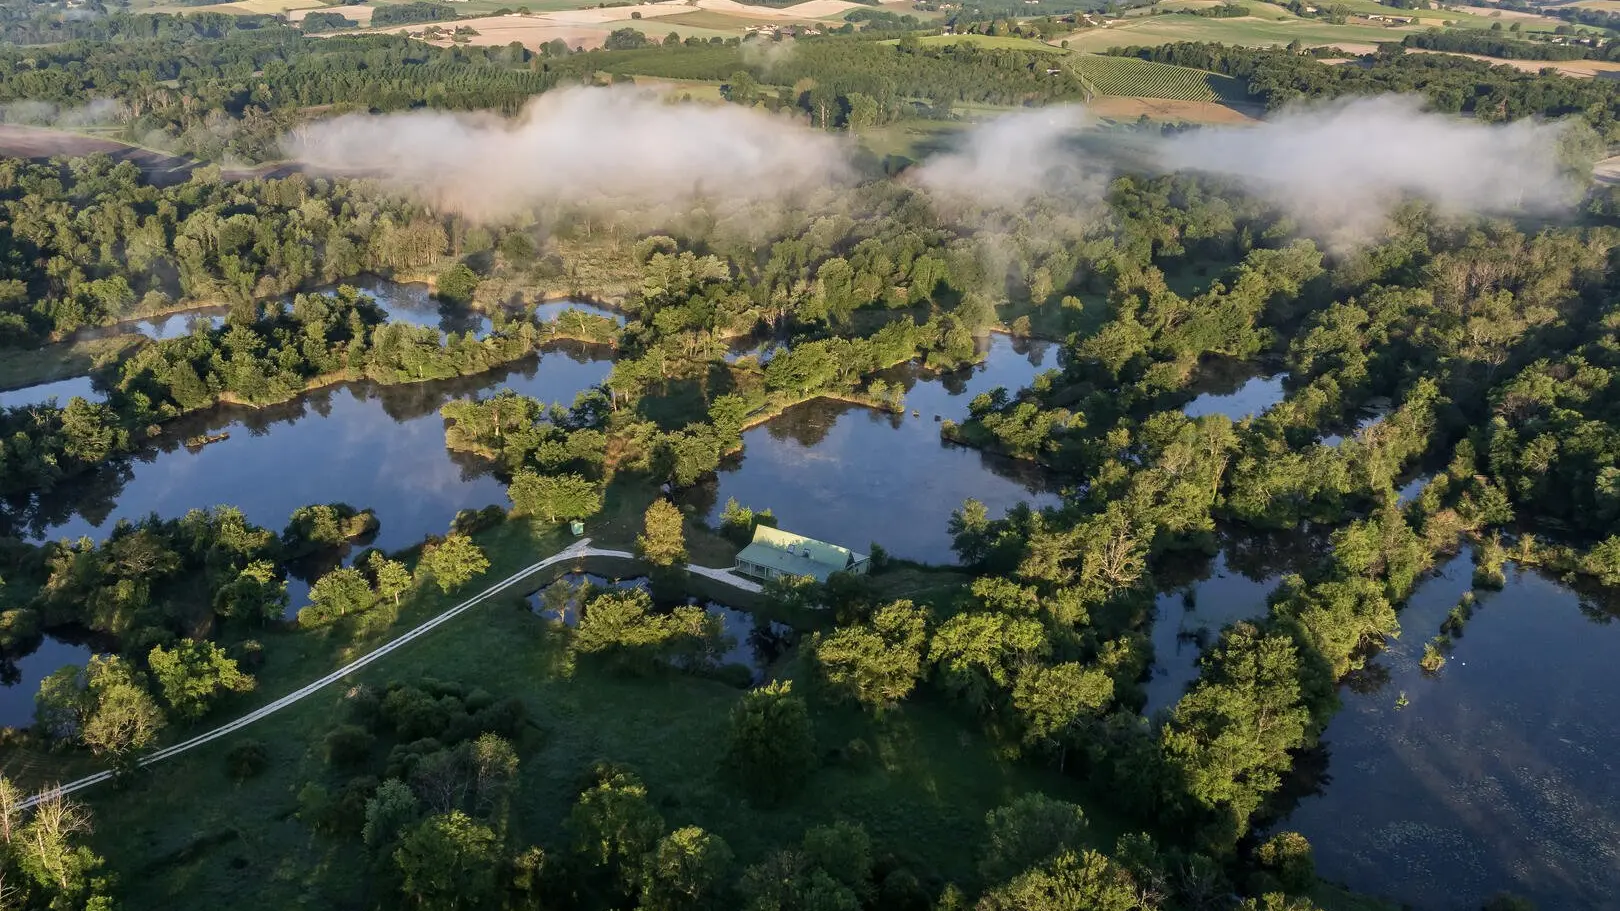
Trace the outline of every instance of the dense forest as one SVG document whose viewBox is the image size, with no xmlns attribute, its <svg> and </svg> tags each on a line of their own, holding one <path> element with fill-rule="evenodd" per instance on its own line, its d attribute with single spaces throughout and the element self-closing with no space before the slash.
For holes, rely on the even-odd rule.
<svg viewBox="0 0 1620 911">
<path fill-rule="evenodd" d="M 1510 558 L 1606 587 L 1620 582 L 1620 392 L 1614 262 L 1620 231 L 1600 223 L 1475 218 L 1408 201 L 1363 245 L 1320 245 L 1268 201 L 1213 177 L 1125 172 L 1084 209 L 1056 186 L 1021 207 L 939 207 L 922 184 L 877 175 L 809 202 L 683 213 L 655 229 L 545 211 L 479 225 L 360 181 L 289 176 L 226 180 L 212 167 L 160 189 L 130 163 L 94 158 L 0 162 L 0 343 L 17 352 L 134 314 L 201 302 L 230 304 L 225 325 L 135 347 L 95 376 L 105 398 L 0 410 L 0 652 L 15 661 L 52 630 L 93 637 L 99 655 L 46 677 L 31 729 L 9 735 L 7 749 L 116 769 L 125 788 L 93 801 L 138 801 L 159 773 L 139 767 L 154 748 L 261 706 L 562 546 L 561 521 L 587 518 L 633 552 L 650 588 L 546 589 L 555 620 L 497 601 L 465 621 L 493 641 L 434 672 L 347 683 L 309 703 L 289 746 L 250 728 L 203 758 L 293 835 L 286 876 L 262 887 L 330 907 L 665 909 L 1308 910 L 1331 904 L 1301 835 L 1275 831 L 1347 686 L 1401 627 L 1398 610 L 1440 558 L 1471 541 L 1487 587 Z M 109 96 L 192 152 L 263 157 L 300 106 L 518 108 L 531 93 L 605 73 L 724 80 L 729 103 L 793 109 L 827 129 L 946 114 L 956 102 L 1035 105 L 1083 97 L 1080 77 L 1024 51 L 827 38 L 767 67 L 722 42 L 556 56 L 515 49 L 435 49 L 397 37 L 311 39 L 267 21 L 113 15 L 55 37 L 29 17 L 5 26 L 40 47 L 0 51 L 0 97 L 74 105 Z M 770 583 L 756 603 L 762 614 L 794 620 L 793 643 L 762 684 L 725 660 L 726 631 L 694 600 L 697 554 L 731 556 L 766 514 L 732 503 L 719 529 L 675 506 L 742 450 L 745 429 L 824 396 L 903 415 L 904 395 L 882 371 L 908 362 L 947 375 L 981 356 L 974 339 L 992 330 L 1048 338 L 1062 353 L 1028 389 L 995 388 L 938 429 L 944 443 L 1023 461 L 1068 482 L 1056 505 L 994 514 L 970 500 L 950 520 L 957 567 L 916 566 L 872 550 L 872 575 Z M 560 406 L 507 391 L 443 405 L 444 446 L 488 463 L 512 506 L 466 511 L 441 533 L 399 552 L 357 552 L 378 529 L 367 503 L 302 506 L 278 533 L 227 507 L 118 523 L 103 540 L 36 541 L 45 495 L 140 455 L 174 420 L 228 403 L 263 406 L 346 380 L 401 384 L 482 373 L 562 335 L 612 347 L 607 381 Z M 1184 44 L 1119 53 L 1237 76 L 1271 109 L 1299 99 L 1417 90 L 1437 109 L 1492 121 L 1573 114 L 1614 135 L 1615 88 L 1439 56 L 1382 51 L 1362 67 L 1329 67 L 1304 54 Z M 233 866 L 234 841 L 173 820 L 130 822 L 141 838 L 167 823 L 157 874 L 111 869 L 90 847 L 128 850 L 72 796 L 21 808 L 19 784 L 0 778 L 0 872 L 23 908 L 108 907 L 121 892 L 179 902 L 165 871 Z M 1177 559 L 1214 553 L 1221 534 L 1307 528 L 1326 543 L 1272 593 L 1265 614 L 1221 629 L 1177 702 L 1144 716 L 1159 579 Z M 444 299 L 589 274 L 585 242 L 609 246 L 632 279 L 613 319 L 545 323 L 499 299 L 485 336 L 398 325 L 361 293 L 299 293 L 364 272 L 432 273 Z M 919 834 L 899 801 L 823 806 L 821 790 L 912 766 L 871 743 L 897 729 L 911 753 L 985 750 L 1008 781 L 1041 780 L 951 830 Z M 1205 374 L 1235 366 L 1286 372 L 1284 400 L 1243 421 L 1182 413 Z M 511 653 L 534 661 L 498 687 L 458 682 Z M 781 342 L 773 357 L 730 356 L 726 342 L 755 336 Z M 242 124 L 221 147 L 184 138 L 223 118 Z M 630 725 L 639 763 L 615 752 L 614 726 Z M 957 801 L 959 783 L 926 781 L 934 804 Z M 289 603 L 288 579 L 309 581 L 308 605 Z M 629 721 L 596 714 L 603 705 L 637 708 Z M 944 717 L 946 739 L 922 739 Z"/>
<path fill-rule="evenodd" d="M 1434 110 L 1466 114 L 1497 123 L 1534 116 L 1557 117 L 1573 115 L 1583 117 L 1604 137 L 1613 136 L 1620 107 L 1620 94 L 1609 80 L 1574 79 L 1551 72 L 1527 73 L 1514 67 L 1452 56 L 1402 52 L 1400 45 L 1386 45 L 1363 66 L 1330 66 L 1310 56 L 1281 49 L 1252 49 L 1216 44 L 1187 42 L 1148 48 L 1118 48 L 1111 53 L 1217 72 L 1247 81 L 1249 94 L 1273 110 L 1298 101 L 1384 93 L 1420 93 Z"/>
</svg>

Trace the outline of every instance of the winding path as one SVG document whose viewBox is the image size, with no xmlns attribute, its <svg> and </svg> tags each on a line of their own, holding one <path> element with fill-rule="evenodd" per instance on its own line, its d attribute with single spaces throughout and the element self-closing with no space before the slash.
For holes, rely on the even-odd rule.
<svg viewBox="0 0 1620 911">
<path fill-rule="evenodd" d="M 560 563 L 587 557 L 637 558 L 630 552 L 589 547 L 592 539 L 584 538 L 559 552 L 525 568 L 342 667 L 280 698 L 217 728 L 150 753 L 139 760 L 139 767 L 148 766 L 219 739 L 295 704 L 421 637 L 465 612 L 514 586 L 536 573 Z M 726 569 L 688 565 L 689 572 L 750 592 L 761 592 L 761 586 Z M 61 785 L 23 801 L 21 807 L 30 808 L 51 793 L 72 793 L 111 779 L 113 771 L 104 771 Z"/>
</svg>

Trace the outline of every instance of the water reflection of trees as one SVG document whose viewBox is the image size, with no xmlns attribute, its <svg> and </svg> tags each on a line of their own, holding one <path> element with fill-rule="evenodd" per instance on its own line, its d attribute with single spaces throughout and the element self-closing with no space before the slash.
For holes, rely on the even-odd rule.
<svg viewBox="0 0 1620 911">
<path fill-rule="evenodd" d="M 779 416 L 765 423 L 764 428 L 772 439 L 784 442 L 794 442 L 807 449 L 814 448 L 823 442 L 839 419 L 850 412 L 865 407 L 850 403 L 827 399 L 816 399 L 792 407 Z"/>
<path fill-rule="evenodd" d="M 1222 524 L 1217 530 L 1220 549 L 1225 553 L 1227 566 L 1253 580 L 1262 580 L 1290 573 L 1303 573 L 1319 563 L 1330 551 L 1329 529 L 1306 525 L 1299 528 L 1271 531 L 1260 531 Z"/>
<path fill-rule="evenodd" d="M 36 491 L 0 499 L 0 534 L 38 538 L 78 517 L 101 529 L 116 509 L 137 463 L 152 464 L 182 448 L 188 438 L 228 432 L 257 438 L 269 436 L 278 426 L 295 424 L 313 415 L 323 420 L 332 418 L 339 396 L 346 395 L 358 403 L 375 402 L 393 423 L 402 424 L 436 414 L 449 401 L 495 392 L 518 377 L 530 383 L 539 375 L 542 356 L 561 356 L 580 365 L 610 360 L 611 352 L 601 346 L 571 343 L 551 345 L 502 368 L 476 375 L 415 384 L 386 386 L 363 380 L 310 391 L 289 402 L 263 407 L 224 405 L 178 418 L 165 425 L 163 432 L 135 452 L 115 458 L 48 491 Z M 491 464 L 473 454 L 446 451 L 462 482 L 474 481 L 493 472 Z"/>
</svg>

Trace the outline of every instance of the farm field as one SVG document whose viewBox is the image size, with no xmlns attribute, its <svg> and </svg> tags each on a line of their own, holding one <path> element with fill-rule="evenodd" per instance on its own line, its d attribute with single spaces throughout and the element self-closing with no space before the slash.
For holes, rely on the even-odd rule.
<svg viewBox="0 0 1620 911">
<path fill-rule="evenodd" d="M 1073 54 L 1066 62 L 1101 95 L 1170 99 L 1178 101 L 1211 101 L 1240 96 L 1242 84 L 1237 80 L 1198 70 L 1135 59 L 1100 56 L 1088 54 Z"/>
<path fill-rule="evenodd" d="M 241 15 L 262 14 L 280 14 L 295 10 L 312 9 L 321 9 L 324 5 L 318 0 L 239 0 L 239 2 L 220 3 L 196 6 L 162 5 L 150 7 L 147 11 L 152 12 L 188 13 L 213 12 Z"/>
<path fill-rule="evenodd" d="M 1088 102 L 1086 107 L 1089 112 L 1103 120 L 1124 123 L 1134 122 L 1145 116 L 1151 121 L 1175 123 L 1179 122 L 1207 124 L 1250 124 L 1258 121 L 1258 109 L 1247 109 L 1243 106 L 1217 102 L 1110 96 L 1100 96 Z"/>
<path fill-rule="evenodd" d="M 944 46 L 966 44 L 984 48 L 1010 49 L 1059 52 L 1059 48 L 1031 39 L 1012 36 L 994 36 L 971 34 L 959 35 L 933 35 L 921 37 L 918 42 L 923 45 Z M 899 39 L 888 39 L 883 43 L 896 44 Z"/>
<path fill-rule="evenodd" d="M 1120 23 L 1106 28 L 1085 29 L 1065 37 L 1071 49 L 1093 51 L 1130 46 L 1153 46 L 1182 41 L 1205 41 L 1255 47 L 1285 45 L 1297 40 L 1312 47 L 1399 41 L 1404 35 L 1421 30 L 1415 27 L 1391 27 L 1331 24 L 1314 20 L 1293 19 L 1282 21 L 1269 21 L 1257 18 L 1209 19 L 1186 16 L 1154 16 Z"/>
<path fill-rule="evenodd" d="M 1497 65 L 1510 66 L 1525 72 L 1535 73 L 1545 69 L 1553 69 L 1564 75 L 1579 78 L 1602 78 L 1611 79 L 1620 78 L 1620 62 L 1600 60 L 1547 61 L 1539 60 L 1512 60 L 1468 54 L 1453 54 L 1453 56 L 1465 57 Z M 1422 53 L 1448 53 L 1440 51 L 1415 51 Z"/>
<path fill-rule="evenodd" d="M 532 48 L 557 39 L 576 49 L 601 48 L 611 31 L 629 27 L 660 38 L 672 31 L 683 38 L 739 37 L 751 25 L 800 23 L 805 25 L 823 19 L 836 19 L 857 5 L 843 0 L 811 0 L 781 9 L 747 5 L 730 0 L 667 0 L 663 2 L 607 7 L 583 7 L 577 4 L 536 12 L 460 19 L 456 24 L 477 30 L 468 43 L 479 46 L 500 46 L 516 41 Z M 368 25 L 373 6 L 329 8 Z M 431 23 L 417 23 L 378 30 L 394 34 L 420 32 Z M 310 10 L 289 12 L 292 21 L 301 20 Z M 493 4 L 496 0 L 473 0 L 468 7 Z M 294 2 L 298 0 L 260 0 L 264 2 Z M 435 43 L 449 44 L 448 37 Z"/>
</svg>

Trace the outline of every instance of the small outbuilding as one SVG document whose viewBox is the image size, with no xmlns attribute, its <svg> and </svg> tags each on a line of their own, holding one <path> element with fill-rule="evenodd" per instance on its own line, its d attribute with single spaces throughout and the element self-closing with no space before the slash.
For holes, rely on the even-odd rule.
<svg viewBox="0 0 1620 911">
<path fill-rule="evenodd" d="M 868 557 L 840 546 L 820 541 L 768 526 L 756 526 L 751 543 L 738 554 L 736 572 L 764 580 L 785 577 L 809 577 L 823 583 L 835 572 L 866 574 L 869 565 Z"/>
</svg>

